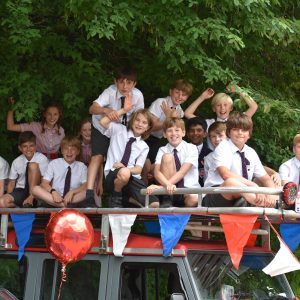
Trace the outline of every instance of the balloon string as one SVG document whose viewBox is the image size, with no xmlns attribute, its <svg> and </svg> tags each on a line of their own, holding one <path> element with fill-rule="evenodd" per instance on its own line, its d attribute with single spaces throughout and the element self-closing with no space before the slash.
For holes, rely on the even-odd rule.
<svg viewBox="0 0 300 300">
<path fill-rule="evenodd" d="M 57 300 L 61 299 L 60 298 L 62 286 L 63 282 L 66 282 L 67 278 L 66 271 L 66 266 L 63 262 L 61 272 L 61 280 L 58 293 L 58 297 Z"/>
</svg>

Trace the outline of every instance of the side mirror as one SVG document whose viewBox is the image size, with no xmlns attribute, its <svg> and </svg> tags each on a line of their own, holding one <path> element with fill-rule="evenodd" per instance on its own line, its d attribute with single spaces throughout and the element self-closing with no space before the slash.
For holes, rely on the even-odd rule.
<svg viewBox="0 0 300 300">
<path fill-rule="evenodd" d="M 185 296 L 183 294 L 179 293 L 174 293 L 170 296 L 170 300 L 185 300 Z"/>
</svg>

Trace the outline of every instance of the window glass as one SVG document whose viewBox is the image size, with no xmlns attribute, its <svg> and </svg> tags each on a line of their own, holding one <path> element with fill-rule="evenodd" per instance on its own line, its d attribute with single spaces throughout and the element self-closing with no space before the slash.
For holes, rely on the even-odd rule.
<svg viewBox="0 0 300 300">
<path fill-rule="evenodd" d="M 168 299 L 172 293 L 184 293 L 179 277 L 178 269 L 176 264 L 152 263 L 123 263 L 121 267 L 121 277 L 120 288 L 121 294 L 118 299 L 127 300 L 137 299 L 142 300 L 151 300 Z"/>
<path fill-rule="evenodd" d="M 24 285 L 26 277 L 27 271 L 27 261 L 24 256 L 20 263 L 17 261 L 17 256 L 13 255 L 0 255 L 0 287 L 8 290 L 19 299 L 23 299 L 24 289 Z"/>
<path fill-rule="evenodd" d="M 93 299 L 97 300 L 98 298 L 99 283 L 100 277 L 101 266 L 99 261 L 91 260 L 84 260 L 69 264 L 68 263 L 66 270 L 66 281 L 62 283 L 60 298 L 62 300 L 72 300 Z M 50 300 L 54 289 L 55 289 L 55 295 L 54 299 L 57 299 L 61 280 L 61 264 L 51 259 L 49 259 L 44 261 L 40 300 Z"/>
</svg>

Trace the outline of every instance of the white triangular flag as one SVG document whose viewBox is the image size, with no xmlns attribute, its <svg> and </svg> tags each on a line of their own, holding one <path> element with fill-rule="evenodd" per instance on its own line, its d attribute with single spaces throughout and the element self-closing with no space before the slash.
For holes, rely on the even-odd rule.
<svg viewBox="0 0 300 300">
<path fill-rule="evenodd" d="M 277 237 L 280 242 L 280 248 L 279 250 L 272 261 L 261 271 L 263 271 L 271 276 L 275 276 L 293 271 L 298 270 L 300 269 L 300 263 L 296 257 L 295 256 L 281 239 L 278 235 Z"/>
<path fill-rule="evenodd" d="M 136 218 L 136 215 L 122 215 L 110 214 L 109 216 L 109 220 L 112 233 L 113 241 L 113 252 L 115 256 L 122 256 L 122 253 L 127 243 L 127 240 L 129 235 L 131 231 L 131 228 Z"/>
</svg>

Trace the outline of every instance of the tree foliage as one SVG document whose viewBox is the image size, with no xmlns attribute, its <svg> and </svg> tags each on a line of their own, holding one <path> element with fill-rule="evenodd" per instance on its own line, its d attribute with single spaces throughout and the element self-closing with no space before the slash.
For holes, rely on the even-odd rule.
<svg viewBox="0 0 300 300">
<path fill-rule="evenodd" d="M 67 133 L 76 133 L 78 121 L 88 114 L 88 107 L 104 88 L 112 82 L 112 68 L 127 63 L 133 64 L 138 72 L 138 86 L 143 92 L 148 105 L 158 97 L 167 95 L 170 82 L 179 78 L 186 78 L 193 83 L 195 90 L 187 105 L 207 86 L 211 86 L 217 91 L 223 91 L 226 83 L 233 80 L 238 82 L 258 101 L 259 109 L 254 118 L 255 129 L 251 143 L 260 154 L 265 163 L 276 169 L 283 161 L 291 156 L 290 147 L 293 136 L 299 131 L 300 113 L 298 108 L 300 92 L 299 60 L 300 40 L 300 0 L 159 0 L 155 1 L 113 0 L 2 0 L 0 4 L 0 58 L 0 95 L 2 111 L 0 115 L 1 155 L 11 161 L 15 153 L 16 135 L 7 133 L 5 123 L 8 96 L 13 96 L 18 100 L 14 108 L 17 121 L 27 121 L 39 118 L 40 107 L 49 100 L 57 100 L 64 108 L 63 125 Z M 199 113 L 204 116 L 211 116 L 210 104 L 206 103 Z M 243 102 L 235 99 L 235 108 L 244 110 Z"/>
</svg>

